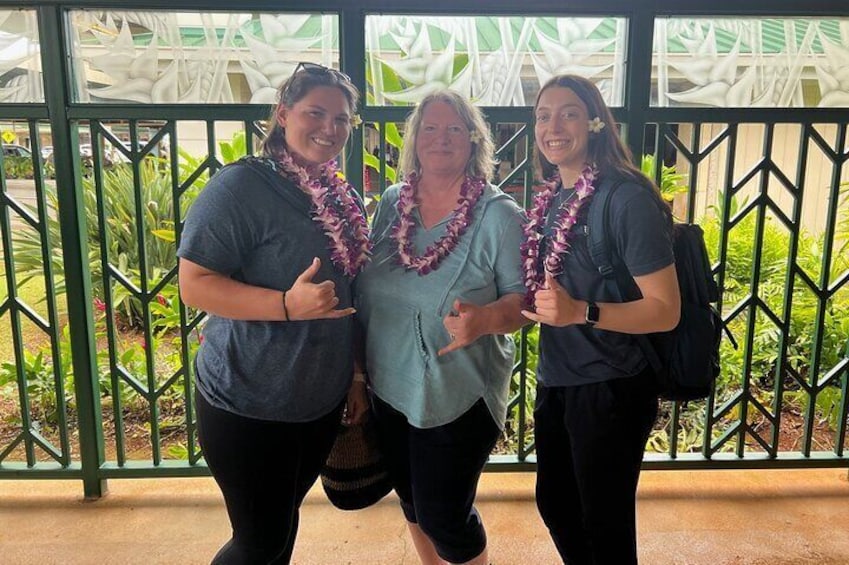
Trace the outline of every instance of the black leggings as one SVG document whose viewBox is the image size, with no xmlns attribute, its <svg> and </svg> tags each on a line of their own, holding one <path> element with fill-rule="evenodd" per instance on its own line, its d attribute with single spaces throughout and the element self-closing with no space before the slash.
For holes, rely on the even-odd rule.
<svg viewBox="0 0 849 565">
<path fill-rule="evenodd" d="M 196 397 L 199 438 L 207 464 L 223 495 L 233 531 L 232 538 L 219 551 L 212 561 L 213 565 L 246 565 L 289 564 L 298 528 L 299 508 L 306 494 L 316 480 L 331 448 L 340 423 L 342 405 L 321 419 L 304 423 L 289 423 L 258 420 L 236 415 L 212 406 L 199 392 Z"/>
</svg>

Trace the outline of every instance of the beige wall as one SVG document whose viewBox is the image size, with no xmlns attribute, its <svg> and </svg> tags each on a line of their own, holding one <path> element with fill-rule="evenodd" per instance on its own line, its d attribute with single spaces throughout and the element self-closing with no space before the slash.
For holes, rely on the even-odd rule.
<svg viewBox="0 0 849 565">
<path fill-rule="evenodd" d="M 729 154 L 729 141 L 728 137 L 698 164 L 695 221 L 710 212 L 710 207 L 719 203 L 722 192 L 727 184 L 737 184 L 752 169 L 768 155 L 793 186 L 797 182 L 799 169 L 799 152 L 802 139 L 802 126 L 795 124 L 779 124 L 775 126 L 771 147 L 765 147 L 764 126 L 760 124 L 741 124 L 738 128 L 731 183 L 726 179 Z M 812 233 L 819 233 L 825 228 L 832 180 L 836 166 L 818 146 L 811 140 L 808 145 L 808 156 L 804 170 L 803 193 L 801 197 L 802 215 L 802 227 Z M 792 190 L 788 190 L 773 174 L 768 174 L 767 193 L 787 217 L 792 219 L 797 196 Z M 751 201 L 760 193 L 763 173 L 758 172 L 738 191 L 738 202 Z M 701 124 L 701 151 L 726 129 L 727 124 Z M 837 125 L 815 125 L 817 131 L 834 151 L 836 142 Z M 692 124 L 680 124 L 678 137 L 689 147 L 693 129 Z M 692 176 L 690 163 L 679 154 L 677 168 L 679 172 Z M 686 208 L 686 197 L 676 201 L 676 213 L 683 218 Z M 841 179 L 844 183 L 849 182 L 849 164 L 844 164 Z"/>
<path fill-rule="evenodd" d="M 181 149 L 194 156 L 205 156 L 207 153 L 207 136 L 206 123 L 198 121 L 178 121 L 176 125 L 177 129 L 177 140 Z M 232 139 L 236 132 L 244 130 L 244 122 L 227 122 L 219 121 L 215 123 L 215 134 L 217 143 L 224 142 L 229 143 Z M 219 151 L 217 144 L 216 145 L 216 151 Z"/>
</svg>

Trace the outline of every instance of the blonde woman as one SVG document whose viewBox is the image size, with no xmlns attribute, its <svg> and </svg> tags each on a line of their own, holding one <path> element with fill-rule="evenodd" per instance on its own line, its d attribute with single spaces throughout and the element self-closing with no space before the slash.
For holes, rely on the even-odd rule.
<svg viewBox="0 0 849 565">
<path fill-rule="evenodd" d="M 504 424 L 514 348 L 508 334 L 526 323 L 520 313 L 523 293 L 519 257 L 523 213 L 514 201 L 489 182 L 494 168 L 491 134 L 479 110 L 454 92 L 442 91 L 427 96 L 408 117 L 400 166 L 405 180 L 387 190 L 378 206 L 373 223 L 374 258 L 357 282 L 357 312 L 366 329 L 368 379 L 374 395 L 376 422 L 390 466 L 390 474 L 421 563 L 489 563 L 483 522 L 473 506 L 479 475 Z"/>
</svg>

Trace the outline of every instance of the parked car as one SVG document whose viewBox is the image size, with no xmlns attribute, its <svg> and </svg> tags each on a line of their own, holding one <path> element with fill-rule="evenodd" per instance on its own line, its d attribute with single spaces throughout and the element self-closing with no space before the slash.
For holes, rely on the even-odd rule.
<svg viewBox="0 0 849 565">
<path fill-rule="evenodd" d="M 7 157 L 23 157 L 32 158 L 32 152 L 26 147 L 14 144 L 2 144 L 3 155 Z"/>
<path fill-rule="evenodd" d="M 101 146 L 102 156 L 102 161 L 104 165 L 108 166 L 120 163 L 127 163 L 129 160 L 122 151 L 110 143 L 105 143 Z M 90 164 L 93 157 L 93 151 L 91 143 L 79 144 L 80 156 L 82 159 Z M 122 140 L 121 143 L 127 151 L 131 151 L 130 143 Z"/>
</svg>

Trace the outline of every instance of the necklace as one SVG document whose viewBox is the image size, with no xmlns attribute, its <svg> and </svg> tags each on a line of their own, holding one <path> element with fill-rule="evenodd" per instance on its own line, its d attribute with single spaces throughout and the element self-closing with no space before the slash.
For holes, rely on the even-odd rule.
<svg viewBox="0 0 849 565">
<path fill-rule="evenodd" d="M 399 217 L 389 236 L 396 242 L 398 249 L 398 262 L 408 270 L 414 270 L 423 276 L 437 269 L 440 262 L 452 252 L 457 245 L 460 238 L 472 222 L 474 208 L 484 190 L 485 182 L 482 178 L 466 177 L 461 187 L 457 206 L 454 210 L 446 228 L 446 234 L 427 248 L 421 256 L 415 256 L 412 240 L 417 226 L 412 214 L 417 205 L 415 198 L 419 177 L 416 173 L 410 173 L 400 188 L 399 197 L 396 207 Z"/>
<path fill-rule="evenodd" d="M 333 160 L 319 165 L 317 177 L 311 178 L 305 168 L 298 165 L 286 150 L 282 149 L 269 160 L 272 167 L 281 175 L 295 182 L 301 190 L 311 198 L 312 204 L 310 212 L 312 220 L 318 224 L 330 242 L 331 259 L 335 267 L 348 277 L 353 278 L 358 274 L 369 260 L 371 248 L 366 217 L 357 202 L 351 195 L 354 189 L 345 179 Z M 277 170 L 276 164 L 281 166 Z"/>
<path fill-rule="evenodd" d="M 546 188 L 535 197 L 533 205 L 528 214 L 528 220 L 524 227 L 525 242 L 521 246 L 524 283 L 527 289 L 526 302 L 531 305 L 536 292 L 544 287 L 545 271 L 555 276 L 562 274 L 564 258 L 570 247 L 569 239 L 581 208 L 595 190 L 594 182 L 599 172 L 593 165 L 586 165 L 575 183 L 573 196 L 561 205 L 556 217 L 545 256 L 542 261 L 543 270 L 540 269 L 540 247 L 543 236 L 542 232 L 549 209 L 554 196 L 562 181 L 558 173 L 546 182 Z"/>
</svg>

